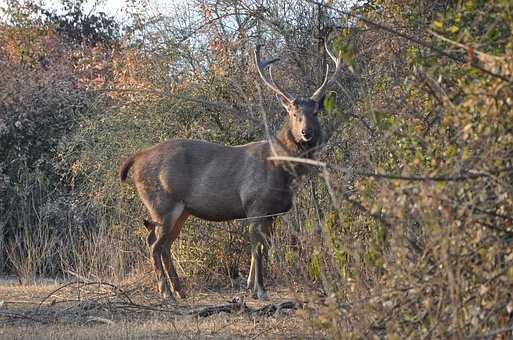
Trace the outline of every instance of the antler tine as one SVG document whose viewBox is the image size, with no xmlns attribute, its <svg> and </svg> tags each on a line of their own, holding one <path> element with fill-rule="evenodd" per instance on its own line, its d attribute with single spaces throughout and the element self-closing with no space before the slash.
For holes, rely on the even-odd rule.
<svg viewBox="0 0 513 340">
<path fill-rule="evenodd" d="M 269 69 L 270 81 L 265 77 L 264 72 L 267 67 L 271 68 L 270 65 L 275 62 L 281 59 L 275 58 L 271 60 L 261 60 L 260 50 L 262 46 L 261 44 L 258 44 L 255 49 L 255 61 L 259 75 L 266 85 L 276 93 L 282 96 L 285 100 L 292 103 L 294 99 L 285 91 L 273 80 L 271 71 Z"/>
<path fill-rule="evenodd" d="M 269 76 L 270 80 L 273 84 L 277 85 L 277 84 L 274 79 L 273 77 L 272 70 L 272 65 L 270 65 L 269 68 Z"/>
<path fill-rule="evenodd" d="M 337 59 L 335 57 L 331 52 L 328 47 L 327 43 L 327 39 L 324 39 L 324 46 L 327 53 L 332 60 L 336 63 L 337 63 Z"/>
<path fill-rule="evenodd" d="M 328 81 L 329 71 L 329 64 L 326 64 L 326 69 L 325 76 L 323 81 L 323 85 L 321 85 L 322 88 L 327 81 Z"/>
<path fill-rule="evenodd" d="M 330 58 L 332 59 L 335 64 L 335 70 L 331 77 L 328 79 L 329 71 L 329 65 L 327 65 L 325 77 L 323 84 L 317 89 L 311 97 L 311 99 L 318 102 L 322 99 L 327 88 L 329 88 L 335 81 L 339 74 L 341 70 L 342 62 L 342 57 L 340 51 L 337 59 L 329 49 L 327 43 L 327 39 L 325 39 L 324 42 L 325 49 Z"/>
</svg>

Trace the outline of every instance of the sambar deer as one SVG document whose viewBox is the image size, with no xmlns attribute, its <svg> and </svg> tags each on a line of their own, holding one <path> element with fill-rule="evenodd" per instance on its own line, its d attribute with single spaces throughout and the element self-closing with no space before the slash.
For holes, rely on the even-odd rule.
<svg viewBox="0 0 513 340">
<path fill-rule="evenodd" d="M 267 252 L 269 234 L 274 215 L 288 211 L 292 205 L 293 194 L 291 185 L 295 175 L 305 171 L 304 165 L 271 160 L 271 156 L 289 156 L 312 157 L 321 142 L 321 130 L 317 114 L 323 107 L 323 100 L 326 89 L 333 84 L 341 69 L 341 57 L 335 58 L 325 43 L 326 52 L 335 63 L 335 71 L 330 78 L 328 68 L 323 83 L 310 98 L 294 98 L 280 87 L 272 78 L 272 72 L 269 66 L 269 79 L 264 75 L 268 65 L 280 59 L 262 60 L 260 53 L 261 45 L 257 46 L 254 53 L 257 70 L 264 83 L 282 99 L 281 103 L 289 116 L 277 134 L 269 139 L 238 146 L 227 146 L 199 140 L 175 139 L 159 144 L 131 155 L 119 169 L 120 180 L 125 181 L 131 167 L 133 181 L 141 199 L 151 215 L 152 221 L 144 221 L 150 231 L 147 240 L 159 290 L 163 297 L 174 300 L 173 292 L 180 297 L 184 296 L 171 256 L 171 245 L 177 237 L 185 221 L 190 215 L 209 221 L 225 221 L 245 218 L 250 219 L 251 262 L 247 285 L 252 297 L 258 299 L 267 299 L 263 274 L 263 254 Z M 165 271 L 172 285 L 172 293 Z"/>
</svg>

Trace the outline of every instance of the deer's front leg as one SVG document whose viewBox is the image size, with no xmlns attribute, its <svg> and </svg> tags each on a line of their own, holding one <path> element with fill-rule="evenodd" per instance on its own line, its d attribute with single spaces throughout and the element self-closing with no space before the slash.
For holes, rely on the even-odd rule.
<svg viewBox="0 0 513 340">
<path fill-rule="evenodd" d="M 253 252 L 252 250 L 251 258 L 250 269 L 247 280 L 247 289 L 253 289 L 254 284 L 255 280 L 255 257 L 253 256 Z"/>
<path fill-rule="evenodd" d="M 250 232 L 252 263 L 248 280 L 248 285 L 252 283 L 252 292 L 251 296 L 256 299 L 268 300 L 268 297 L 264 285 L 264 264 L 263 262 L 264 254 L 267 254 L 268 244 L 268 232 L 273 221 L 269 219 L 265 219 L 263 220 L 259 220 L 251 225 Z"/>
<path fill-rule="evenodd" d="M 253 252 L 250 253 L 252 253 L 251 257 L 250 268 L 249 273 L 247 279 L 247 283 L 246 287 L 248 290 L 252 290 L 254 285 L 255 279 L 255 257 L 253 256 Z M 248 225 L 246 225 L 243 224 L 244 227 Z M 250 228 L 252 228 L 252 227 L 250 224 Z M 252 229 L 250 229 L 250 230 L 251 231 Z"/>
</svg>

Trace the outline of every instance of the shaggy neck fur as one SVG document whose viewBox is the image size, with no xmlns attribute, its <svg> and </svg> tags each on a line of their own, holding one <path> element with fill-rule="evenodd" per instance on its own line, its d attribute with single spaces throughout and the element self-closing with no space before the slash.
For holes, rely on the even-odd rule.
<svg viewBox="0 0 513 340">
<path fill-rule="evenodd" d="M 302 144 L 296 142 L 290 130 L 288 121 L 287 120 L 276 134 L 274 140 L 273 147 L 276 153 L 280 156 L 311 158 L 313 157 L 313 152 L 307 150 L 312 148 L 314 143 Z M 294 176 L 301 176 L 307 172 L 307 165 L 297 162 L 277 161 L 276 164 L 280 166 L 289 173 Z"/>
</svg>

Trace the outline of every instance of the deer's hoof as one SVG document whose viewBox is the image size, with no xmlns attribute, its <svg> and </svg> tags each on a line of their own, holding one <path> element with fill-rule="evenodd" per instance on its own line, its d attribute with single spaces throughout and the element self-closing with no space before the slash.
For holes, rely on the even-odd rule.
<svg viewBox="0 0 513 340">
<path fill-rule="evenodd" d="M 246 289 L 249 290 L 253 290 L 254 285 L 255 287 L 254 280 L 255 279 L 248 279 L 246 283 Z"/>
<path fill-rule="evenodd" d="M 268 301 L 269 299 L 267 294 L 266 291 L 262 290 L 254 290 L 253 292 L 252 290 L 251 296 L 252 298 L 257 300 Z"/>
<path fill-rule="evenodd" d="M 175 297 L 171 291 L 166 290 L 162 293 L 163 301 L 164 302 L 168 303 L 171 302 L 176 302 L 176 298 Z"/>
<path fill-rule="evenodd" d="M 175 293 L 178 298 L 184 300 L 188 298 L 188 295 L 182 290 L 180 291 L 176 291 Z"/>
<path fill-rule="evenodd" d="M 263 301 L 268 301 L 269 299 L 269 298 L 266 292 L 264 291 L 259 291 L 258 294 L 258 299 L 262 300 Z"/>
</svg>

